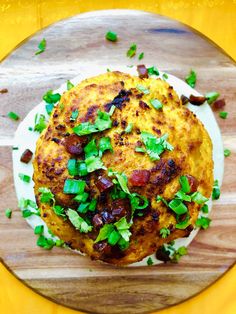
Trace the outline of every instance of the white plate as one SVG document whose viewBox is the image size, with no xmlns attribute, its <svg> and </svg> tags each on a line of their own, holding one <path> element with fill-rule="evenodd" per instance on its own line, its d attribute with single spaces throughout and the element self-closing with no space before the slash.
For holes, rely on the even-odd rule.
<svg viewBox="0 0 236 314">
<path fill-rule="evenodd" d="M 18 176 L 19 173 L 23 173 L 32 177 L 33 171 L 32 163 L 26 164 L 20 162 L 20 158 L 25 149 L 29 149 L 35 153 L 36 143 L 40 133 L 29 131 L 28 128 L 34 126 L 34 119 L 36 114 L 43 114 L 48 117 L 45 107 L 45 102 L 43 101 L 32 110 L 28 114 L 18 127 L 15 134 L 14 143 L 19 149 L 17 150 L 13 150 L 13 170 L 15 187 L 18 200 L 22 198 L 30 199 L 35 201 L 35 198 L 33 188 L 33 181 L 26 183 L 21 180 Z M 219 180 L 219 184 L 221 185 L 223 176 L 224 166 L 224 161 L 223 146 L 220 131 L 211 109 L 207 103 L 198 107 L 192 105 L 188 105 L 189 109 L 196 114 L 199 119 L 203 123 L 211 138 L 213 145 L 214 174 L 214 178 Z M 188 97 L 192 94 L 201 96 L 197 91 L 193 89 L 183 81 L 172 75 L 168 74 L 167 82 L 172 85 L 179 96 L 183 94 Z M 101 74 L 106 72 L 108 68 L 100 66 L 96 68 L 88 66 L 81 71 L 81 73 L 71 81 L 75 86 L 84 79 Z M 198 229 L 194 229 L 191 233 L 189 237 L 175 240 L 175 245 L 173 246 L 177 249 L 181 246 L 188 246 L 196 235 L 197 235 Z M 46 225 L 41 218 L 35 215 L 33 215 L 27 219 L 28 224 L 33 228 L 38 225 L 44 225 L 45 235 L 46 236 L 50 237 Z M 109 67 L 111 71 L 117 70 L 128 73 L 132 75 L 137 75 L 136 67 L 131 68 L 127 66 L 120 66 L 115 68 Z M 147 257 L 140 262 L 129 265 L 131 266 L 142 266 L 147 265 Z M 53 91 L 61 94 L 67 90 L 65 82 L 59 89 Z M 157 260 L 153 254 L 152 258 L 155 264 L 163 263 Z M 208 201 L 209 210 L 210 212 L 212 206 L 212 202 Z M 160 70 L 160 78 L 164 74 Z"/>
</svg>

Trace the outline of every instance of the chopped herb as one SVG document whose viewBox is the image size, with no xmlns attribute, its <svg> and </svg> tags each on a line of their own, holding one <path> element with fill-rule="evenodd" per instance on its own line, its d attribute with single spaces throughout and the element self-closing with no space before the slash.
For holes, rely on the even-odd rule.
<svg viewBox="0 0 236 314">
<path fill-rule="evenodd" d="M 159 72 L 157 68 L 154 66 L 147 69 L 148 70 L 148 74 L 150 75 L 154 75 L 159 76 Z"/>
<path fill-rule="evenodd" d="M 207 99 L 208 104 L 212 104 L 213 102 L 217 100 L 220 95 L 218 92 L 216 92 L 212 91 L 214 92 L 209 92 L 205 94 L 205 98 Z"/>
<path fill-rule="evenodd" d="M 185 78 L 186 83 L 193 88 L 195 87 L 196 83 L 197 76 L 195 71 L 193 70 L 190 71 L 190 72 Z"/>
<path fill-rule="evenodd" d="M 131 58 L 134 57 L 135 53 L 136 55 L 137 46 L 134 42 L 130 47 L 128 51 L 127 52 L 127 57 Z"/>
<path fill-rule="evenodd" d="M 150 104 L 156 109 L 157 109 L 157 110 L 162 108 L 163 106 L 163 104 L 157 99 L 153 99 L 149 100 Z"/>
<path fill-rule="evenodd" d="M 154 264 L 154 263 L 151 257 L 150 256 L 147 260 L 147 265 L 150 266 Z"/>
<path fill-rule="evenodd" d="M 58 102 L 61 99 L 61 95 L 58 93 L 53 94 L 53 91 L 52 90 L 48 90 L 43 96 L 43 100 L 47 103 L 50 104 L 54 104 Z"/>
<path fill-rule="evenodd" d="M 165 72 L 162 76 L 163 79 L 168 79 L 168 76 Z"/>
<path fill-rule="evenodd" d="M 132 223 L 128 223 L 126 219 L 126 217 L 122 217 L 120 220 L 115 223 L 114 224 L 114 225 L 117 229 L 119 232 L 121 236 L 125 241 L 129 241 L 130 235 L 131 237 L 131 232 L 129 230 L 130 226 L 131 228 Z"/>
<path fill-rule="evenodd" d="M 114 105 L 112 105 L 108 113 L 110 117 L 111 116 L 112 116 L 116 108 L 116 106 Z"/>
<path fill-rule="evenodd" d="M 215 200 L 219 199 L 220 195 L 220 190 L 218 180 L 215 180 L 213 186 L 212 199 Z"/>
<path fill-rule="evenodd" d="M 47 103 L 45 107 L 46 110 L 48 115 L 50 116 L 54 108 L 54 104 L 48 103 Z"/>
<path fill-rule="evenodd" d="M 176 229 L 186 229 L 190 224 L 190 219 L 189 221 L 190 217 L 189 212 L 187 212 L 186 215 L 185 219 L 183 221 L 181 215 L 176 215 L 176 220 L 177 222 L 175 226 Z M 181 216 L 181 221 L 180 219 Z"/>
<path fill-rule="evenodd" d="M 18 150 L 20 148 L 15 146 L 16 147 L 14 147 L 13 145 L 12 150 Z"/>
<path fill-rule="evenodd" d="M 211 219 L 207 217 L 201 216 L 203 217 L 198 218 L 196 221 L 196 226 L 203 229 L 207 229 L 209 226 L 211 222 Z"/>
<path fill-rule="evenodd" d="M 51 200 L 54 204 L 55 203 L 55 199 L 53 194 L 50 189 L 49 189 L 45 187 L 40 187 L 38 190 L 38 191 L 41 195 L 40 197 L 40 201 L 43 203 L 51 203 Z"/>
<path fill-rule="evenodd" d="M 41 235 L 43 233 L 44 229 L 44 225 L 39 225 L 35 227 L 34 230 L 34 234 L 39 235 Z"/>
<path fill-rule="evenodd" d="M 65 211 L 63 207 L 59 205 L 55 205 L 52 207 L 54 212 L 57 216 L 60 216 L 66 218 Z"/>
<path fill-rule="evenodd" d="M 67 212 L 69 219 L 73 226 L 82 233 L 87 233 L 91 231 L 93 227 L 90 225 L 81 217 L 79 215 L 76 211 L 69 208 Z"/>
<path fill-rule="evenodd" d="M 108 68 L 107 67 L 107 72 L 111 72 L 112 71 Z"/>
<path fill-rule="evenodd" d="M 125 129 L 125 133 L 131 133 L 133 127 L 133 123 L 129 123 L 127 127 Z"/>
<path fill-rule="evenodd" d="M 38 49 L 39 49 L 36 53 L 35 51 L 35 55 L 38 55 L 44 52 L 46 48 L 46 40 L 44 37 L 41 42 L 38 44 Z"/>
<path fill-rule="evenodd" d="M 115 42 L 117 41 L 117 33 L 116 33 L 112 31 L 108 31 L 106 34 L 106 39 L 110 41 Z"/>
<path fill-rule="evenodd" d="M 82 180 L 68 179 L 66 179 L 64 184 L 63 193 L 68 194 L 82 194 L 84 191 L 85 185 L 86 187 L 86 182 Z"/>
<path fill-rule="evenodd" d="M 89 209 L 89 203 L 88 202 L 86 203 L 81 203 L 77 209 L 77 210 L 79 213 L 83 213 L 84 214 L 85 212 L 86 214 Z"/>
<path fill-rule="evenodd" d="M 180 190 L 175 194 L 176 198 L 177 198 L 183 201 L 191 202 L 191 197 L 190 195 L 186 195 L 185 192 L 184 192 L 181 190 Z"/>
<path fill-rule="evenodd" d="M 108 171 L 108 176 L 114 176 L 116 177 L 121 188 L 125 193 L 130 194 L 130 192 L 127 185 L 128 183 L 127 176 L 123 173 L 121 173 L 115 172 L 110 169 Z"/>
<path fill-rule="evenodd" d="M 106 170 L 106 168 L 103 163 L 101 159 L 99 158 L 101 157 L 90 156 L 92 157 L 89 157 L 85 159 L 85 163 L 87 168 L 88 173 L 92 172 L 99 169 L 103 169 Z"/>
<path fill-rule="evenodd" d="M 224 155 L 225 157 L 229 157 L 231 155 L 231 151 L 228 149 L 224 149 Z"/>
<path fill-rule="evenodd" d="M 208 206 L 209 205 L 205 204 L 201 207 L 201 211 L 206 214 L 209 212 Z"/>
<path fill-rule="evenodd" d="M 70 116 L 70 121 L 75 121 L 77 118 L 79 114 L 79 112 L 77 108 L 76 110 L 72 111 L 71 118 Z"/>
<path fill-rule="evenodd" d="M 75 176 L 79 174 L 78 164 L 77 163 L 76 159 L 69 159 L 68 162 L 67 167 L 68 171 L 71 176 Z"/>
<path fill-rule="evenodd" d="M 133 212 L 138 209 L 145 209 L 149 204 L 149 203 L 148 199 L 144 196 L 140 195 L 136 193 L 133 193 L 129 195 L 130 202 L 131 206 Z"/>
<path fill-rule="evenodd" d="M 54 245 L 54 241 L 50 238 L 49 238 L 44 237 L 46 236 L 40 235 L 37 241 L 37 246 L 41 247 L 48 250 L 52 249 Z"/>
<path fill-rule="evenodd" d="M 95 139 L 93 139 L 84 147 L 85 157 L 86 158 L 88 158 L 92 156 L 98 156 L 98 148 L 97 148 Z"/>
<path fill-rule="evenodd" d="M 188 179 L 186 176 L 180 176 L 179 181 L 179 182 L 181 186 L 181 190 L 185 193 L 189 193 L 190 191 L 190 187 Z"/>
<path fill-rule="evenodd" d="M 98 116 L 95 121 L 95 125 L 98 130 L 98 131 L 102 131 L 108 129 L 112 127 L 112 120 L 110 118 L 110 114 L 106 112 L 103 112 L 99 110 L 98 112 Z"/>
<path fill-rule="evenodd" d="M 201 193 L 197 191 L 198 192 L 193 192 L 195 193 L 191 194 L 192 201 L 198 204 L 203 204 L 208 201 L 208 198 L 204 197 Z"/>
<path fill-rule="evenodd" d="M 61 247 L 65 245 L 65 242 L 63 240 L 59 239 L 57 239 L 54 244 L 55 244 L 56 247 Z"/>
<path fill-rule="evenodd" d="M 228 112 L 222 111 L 220 112 L 219 113 L 219 117 L 223 119 L 226 119 L 228 115 Z"/>
<path fill-rule="evenodd" d="M 180 215 L 185 214 L 188 210 L 188 208 L 186 206 L 181 200 L 177 199 L 173 199 L 173 200 L 169 202 L 168 206 L 178 215 Z"/>
<path fill-rule="evenodd" d="M 144 153 L 147 151 L 142 147 L 138 147 L 140 146 L 136 147 L 135 146 L 135 151 L 140 153 Z"/>
<path fill-rule="evenodd" d="M 108 239 L 109 236 L 114 229 L 114 226 L 111 224 L 105 224 L 99 231 L 99 233 L 95 241 L 95 243 Z"/>
<path fill-rule="evenodd" d="M 121 236 L 119 232 L 115 230 L 113 230 L 108 237 L 108 243 L 113 246 L 116 245 L 119 240 L 120 240 Z"/>
<path fill-rule="evenodd" d="M 24 182 L 29 183 L 31 179 L 31 177 L 22 173 L 19 173 L 18 175 L 20 179 Z"/>
<path fill-rule="evenodd" d="M 89 196 L 90 195 L 86 192 L 85 192 L 81 194 L 78 194 L 74 199 L 75 201 L 85 203 Z"/>
<path fill-rule="evenodd" d="M 9 112 L 7 115 L 9 118 L 16 121 L 19 120 L 20 116 L 19 118 L 19 115 L 14 112 Z"/>
<path fill-rule="evenodd" d="M 68 91 L 74 87 L 74 84 L 69 80 L 67 80 L 67 89 Z"/>
<path fill-rule="evenodd" d="M 142 60 L 144 56 L 144 52 L 141 52 L 138 57 L 139 60 Z"/>
<path fill-rule="evenodd" d="M 8 207 L 5 211 L 5 216 L 10 219 L 12 215 L 12 210 L 9 208 Z"/>
<path fill-rule="evenodd" d="M 30 131 L 33 131 L 33 128 L 32 127 L 28 127 L 29 132 Z"/>
<path fill-rule="evenodd" d="M 111 141 L 110 137 L 102 137 L 99 142 L 99 153 L 100 157 L 101 157 L 103 153 L 107 150 L 111 150 L 109 151 L 113 152 L 113 147 L 112 149 Z"/>
<path fill-rule="evenodd" d="M 83 122 L 85 123 L 81 123 L 77 126 L 73 128 L 74 133 L 80 136 L 87 135 L 93 133 L 98 132 L 98 131 L 95 125 L 89 122 Z"/>
<path fill-rule="evenodd" d="M 87 167 L 85 163 L 86 162 L 80 161 L 78 161 L 78 172 L 79 176 L 86 176 L 88 173 Z"/>
<path fill-rule="evenodd" d="M 160 230 L 160 234 L 162 238 L 167 238 L 170 234 L 170 230 L 169 229 L 164 227 L 165 228 L 161 228 Z"/>
<path fill-rule="evenodd" d="M 123 251 L 127 249 L 128 249 L 129 245 L 129 241 L 126 241 L 121 237 L 119 241 L 118 240 L 118 245 L 121 250 Z"/>
<path fill-rule="evenodd" d="M 145 95 L 150 94 L 150 91 L 144 86 L 140 84 L 139 83 L 136 87 L 139 91 L 145 94 Z"/>
<path fill-rule="evenodd" d="M 41 133 L 47 126 L 46 119 L 44 115 L 42 114 L 38 115 L 40 116 L 36 115 L 35 118 L 35 122 L 34 131 Z"/>
<path fill-rule="evenodd" d="M 168 203 L 167 202 L 162 196 L 158 195 L 156 199 L 157 203 L 158 202 L 162 201 L 168 208 Z"/>
<path fill-rule="evenodd" d="M 35 212 L 34 212 L 29 209 L 24 209 L 22 212 L 22 216 L 23 218 L 27 218 L 35 214 Z"/>
<path fill-rule="evenodd" d="M 160 155 L 166 150 L 172 151 L 173 149 L 173 147 L 165 140 L 168 138 L 168 134 L 164 134 L 162 137 L 158 138 L 152 134 L 147 132 L 141 132 L 141 137 L 143 142 L 146 147 L 147 152 L 149 156 L 152 161 L 155 161 L 160 159 Z"/>
<path fill-rule="evenodd" d="M 187 254 L 188 252 L 186 247 L 184 246 L 179 247 L 177 250 L 175 250 L 172 256 L 171 257 L 171 262 L 178 263 L 181 257 Z"/>
</svg>

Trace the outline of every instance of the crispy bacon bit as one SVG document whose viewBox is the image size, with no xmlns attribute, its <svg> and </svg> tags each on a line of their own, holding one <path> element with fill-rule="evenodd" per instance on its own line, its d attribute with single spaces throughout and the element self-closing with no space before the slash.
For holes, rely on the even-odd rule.
<svg viewBox="0 0 236 314">
<path fill-rule="evenodd" d="M 216 100 L 212 105 L 212 108 L 215 109 L 215 110 L 224 108 L 226 104 L 224 99 L 218 99 L 220 100 Z"/>
<path fill-rule="evenodd" d="M 54 137 L 53 139 L 52 137 L 52 141 L 58 144 L 60 143 L 60 139 Z"/>
<path fill-rule="evenodd" d="M 181 99 L 182 105 L 186 105 L 189 101 L 188 97 L 184 96 L 186 95 L 181 95 Z"/>
<path fill-rule="evenodd" d="M 142 78 L 147 78 L 149 77 L 148 72 L 148 71 L 145 65 L 139 65 L 138 64 L 137 69 L 139 76 L 139 78 L 144 79 Z"/>
<path fill-rule="evenodd" d="M 111 246 L 105 241 L 101 241 L 96 243 L 93 245 L 94 250 L 95 250 L 104 254 L 105 255 L 109 255 L 111 252 Z"/>
<path fill-rule="evenodd" d="M 128 97 L 132 94 L 130 90 L 128 90 L 122 89 L 116 97 L 110 102 L 105 105 L 104 106 L 105 111 L 108 112 L 110 112 L 109 111 L 113 105 L 119 109 L 121 110 L 124 105 L 125 107 L 125 102 L 127 102 L 131 99 Z"/>
<path fill-rule="evenodd" d="M 150 108 L 144 101 L 140 100 L 139 103 L 139 107 L 145 110 L 147 109 L 151 109 Z"/>
<path fill-rule="evenodd" d="M 29 163 L 32 158 L 33 154 L 31 150 L 27 149 L 26 149 L 21 156 L 20 161 L 24 163 Z"/>
<path fill-rule="evenodd" d="M 69 136 L 65 138 L 64 143 L 65 148 L 68 153 L 76 155 L 80 155 L 83 151 L 83 147 L 87 142 L 87 137 L 83 136 L 80 137 L 75 134 L 70 134 Z"/>
<path fill-rule="evenodd" d="M 99 178 L 98 176 L 98 181 L 95 183 L 97 187 L 100 192 L 103 192 L 109 189 L 114 186 L 113 182 L 111 180 L 104 176 L 100 176 Z"/>
<path fill-rule="evenodd" d="M 159 261 L 160 260 L 164 262 L 167 262 L 171 260 L 167 251 L 164 250 L 162 246 L 161 248 L 158 249 L 156 253 L 156 257 Z"/>
<path fill-rule="evenodd" d="M 105 210 L 101 212 L 102 219 L 104 223 L 105 224 L 114 222 L 115 219 L 113 215 L 107 211 L 106 210 L 108 209 L 103 209 Z"/>
<path fill-rule="evenodd" d="M 161 130 L 157 128 L 154 126 L 153 125 L 152 130 L 158 134 L 159 135 L 161 135 Z"/>
<path fill-rule="evenodd" d="M 112 215 L 118 220 L 122 217 L 129 214 L 130 210 L 130 203 L 128 199 L 117 199 L 112 202 Z"/>
<path fill-rule="evenodd" d="M 131 175 L 129 179 L 130 184 L 132 184 L 134 186 L 144 186 L 149 182 L 150 176 L 150 171 L 148 170 L 134 170 Z"/>
<path fill-rule="evenodd" d="M 0 91 L 1 94 L 8 93 L 8 89 L 6 88 L 2 89 Z"/>
<path fill-rule="evenodd" d="M 193 105 L 199 106 L 203 104 L 206 100 L 207 99 L 203 96 L 198 96 L 190 95 L 189 100 L 189 102 Z"/>
<path fill-rule="evenodd" d="M 187 178 L 190 186 L 190 193 L 196 192 L 199 184 L 198 180 L 194 177 L 190 175 L 186 175 Z"/>
<path fill-rule="evenodd" d="M 101 228 L 103 226 L 103 222 L 102 218 L 100 214 L 97 214 L 93 217 L 92 222 L 94 227 L 97 228 Z"/>
</svg>

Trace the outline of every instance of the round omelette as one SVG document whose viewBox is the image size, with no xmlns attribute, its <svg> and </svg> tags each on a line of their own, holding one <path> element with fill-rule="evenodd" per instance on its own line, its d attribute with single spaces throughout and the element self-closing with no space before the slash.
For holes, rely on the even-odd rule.
<svg viewBox="0 0 236 314">
<path fill-rule="evenodd" d="M 213 182 L 212 144 L 208 134 L 203 125 L 191 111 L 182 104 L 172 86 L 159 78 L 142 78 L 119 72 L 108 72 L 101 75 L 87 79 L 64 93 L 52 112 L 47 128 L 43 131 L 37 142 L 35 156 L 33 163 L 34 171 L 33 179 L 35 184 L 34 189 L 41 216 L 51 231 L 66 243 L 70 247 L 88 255 L 93 258 L 117 265 L 125 265 L 139 261 L 159 250 L 165 244 L 179 238 L 188 236 L 194 228 L 200 209 L 211 195 Z"/>
</svg>

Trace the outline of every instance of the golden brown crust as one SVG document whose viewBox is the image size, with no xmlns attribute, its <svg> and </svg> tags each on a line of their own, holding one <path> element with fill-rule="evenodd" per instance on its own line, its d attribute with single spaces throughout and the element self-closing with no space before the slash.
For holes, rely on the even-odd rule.
<svg viewBox="0 0 236 314">
<path fill-rule="evenodd" d="M 172 228 L 170 236 L 165 239 L 161 238 L 159 232 L 161 228 L 175 226 L 176 222 L 173 212 L 160 202 L 156 202 L 156 195 L 161 194 L 166 200 L 171 200 L 179 189 L 179 176 L 187 174 L 195 177 L 199 183 L 198 191 L 207 197 L 211 194 L 213 178 L 212 144 L 208 134 L 201 123 L 192 112 L 182 105 L 175 91 L 166 82 L 159 79 L 142 79 L 118 72 L 110 72 L 87 80 L 62 95 L 60 103 L 65 107 L 58 106 L 54 109 L 47 128 L 41 135 L 37 143 L 35 158 L 33 162 L 36 199 L 41 210 L 42 217 L 52 232 L 68 243 L 71 247 L 87 254 L 94 259 L 100 259 L 113 264 L 120 265 L 129 264 L 140 260 L 156 251 L 163 244 L 180 237 L 187 236 L 189 231 Z M 65 139 L 72 130 L 74 126 L 86 121 L 94 122 L 98 109 L 104 111 L 107 105 L 118 95 L 121 90 L 131 91 L 120 109 L 116 109 L 112 117 L 114 127 L 106 131 L 94 135 L 96 139 L 106 136 L 110 137 L 114 152 L 106 152 L 102 158 L 105 166 L 119 172 L 125 172 L 129 180 L 129 188 L 131 192 L 136 192 L 149 198 L 150 205 L 144 216 L 134 218 L 134 223 L 131 229 L 132 234 L 129 248 L 122 252 L 113 252 L 109 257 L 93 249 L 96 232 L 84 234 L 76 230 L 69 221 L 57 216 L 49 205 L 40 203 L 39 199 L 38 188 L 43 186 L 50 188 L 59 204 L 76 208 L 71 196 L 63 194 L 63 188 L 65 179 L 70 177 L 67 168 L 67 163 L 72 155 L 65 150 Z M 174 151 L 165 151 L 161 156 L 161 160 L 152 162 L 147 154 L 135 153 L 134 149 L 140 141 L 140 131 L 147 131 L 159 137 L 165 133 L 169 134 L 168 141 L 174 147 Z M 130 178 L 134 170 L 146 169 L 150 171 L 149 183 L 142 187 L 135 187 L 130 184 Z M 89 175 L 89 190 L 93 197 L 98 197 L 100 193 L 95 184 L 99 172 L 95 172 Z M 188 207 L 190 214 L 190 221 L 193 226 L 197 218 L 200 206 L 192 202 Z M 163 104 L 163 110 L 155 110 L 148 101 L 155 98 L 159 99 Z M 139 83 L 150 90 L 150 94 L 144 95 L 135 88 Z M 79 109 L 79 116 L 75 122 L 70 121 L 71 111 Z M 124 133 L 124 129 L 129 123 L 133 123 L 132 133 L 128 134 Z M 109 196 L 104 205 L 104 200 L 99 203 L 99 208 L 112 205 Z"/>
</svg>

